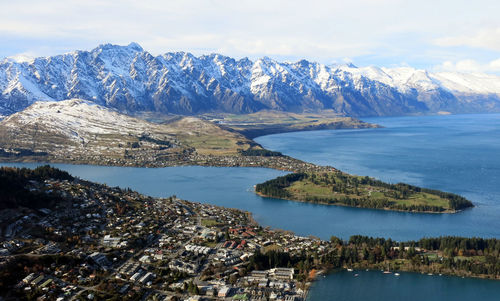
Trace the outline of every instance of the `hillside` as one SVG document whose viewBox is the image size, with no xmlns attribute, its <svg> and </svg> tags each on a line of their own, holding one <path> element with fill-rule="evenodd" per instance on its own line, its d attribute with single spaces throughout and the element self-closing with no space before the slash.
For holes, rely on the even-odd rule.
<svg viewBox="0 0 500 301">
<path fill-rule="evenodd" d="M 245 114 L 266 110 L 290 112 L 314 112 L 326 110 L 345 116 L 378 116 L 420 114 L 434 114 L 440 112 L 463 113 L 500 112 L 500 77 L 486 74 L 471 74 L 444 72 L 435 73 L 407 67 L 401 68 L 357 67 L 351 64 L 343 65 L 326 65 L 305 60 L 294 62 L 279 62 L 266 57 L 253 61 L 246 58 L 237 60 L 233 58 L 217 54 L 204 55 L 199 57 L 183 52 L 172 52 L 154 56 L 135 43 L 125 46 L 104 44 L 90 51 L 78 51 L 50 57 L 43 57 L 21 62 L 7 58 L 0 62 L 0 115 L 6 116 L 20 111 L 39 100 L 60 101 L 73 98 L 85 99 L 130 114 L 149 111 L 164 113 L 190 115 L 215 112 Z"/>
<path fill-rule="evenodd" d="M 225 129 L 210 121 L 190 116 L 167 116 L 163 122 L 149 122 L 143 119 L 135 118 L 85 100 L 73 99 L 59 102 L 37 102 L 21 112 L 11 115 L 0 122 L 0 160 L 6 162 L 30 161 L 35 162 L 56 162 L 80 164 L 155 167 L 186 165 L 221 166 L 240 166 L 263 167 L 293 171 L 332 170 L 332 167 L 322 167 L 263 149 L 260 145 L 231 129 Z"/>
<path fill-rule="evenodd" d="M 41 209 L 42 208 L 52 208 L 60 198 L 49 193 L 39 193 L 33 190 L 27 188 L 31 182 L 36 181 L 40 182 L 47 179 L 69 180 L 70 181 L 74 179 L 71 175 L 64 171 L 52 168 L 48 166 L 41 166 L 35 169 L 28 169 L 24 168 L 20 169 L 4 167 L 0 167 L 0 211 L 7 208 L 16 209 L 21 207 Z"/>
<path fill-rule="evenodd" d="M 295 173 L 284 176 L 256 185 L 256 192 L 264 196 L 315 203 L 392 210 L 419 212 L 452 213 L 474 206 L 471 202 L 464 198 L 455 194 L 422 188 L 402 183 L 396 184 L 390 184 L 371 178 L 350 175 L 338 171 L 326 173 Z"/>
<path fill-rule="evenodd" d="M 128 116 L 84 100 L 73 99 L 59 102 L 38 102 L 21 112 L 12 115 L 0 122 L 0 147 L 3 160 L 16 160 L 91 163 L 110 165 L 141 165 L 172 164 L 189 161 L 192 155 L 217 155 L 238 156 L 242 150 L 248 150 L 251 146 L 259 148 L 240 134 L 224 130 L 212 123 L 193 117 L 179 118 L 166 124 L 153 123 Z"/>
</svg>

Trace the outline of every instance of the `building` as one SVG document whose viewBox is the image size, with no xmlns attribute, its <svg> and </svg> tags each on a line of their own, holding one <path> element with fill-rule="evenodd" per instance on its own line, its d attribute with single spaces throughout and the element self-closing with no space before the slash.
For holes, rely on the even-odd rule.
<svg viewBox="0 0 500 301">
<path fill-rule="evenodd" d="M 231 288 L 227 286 L 223 286 L 218 292 L 218 297 L 225 297 L 229 296 L 230 292 L 231 292 Z"/>
</svg>

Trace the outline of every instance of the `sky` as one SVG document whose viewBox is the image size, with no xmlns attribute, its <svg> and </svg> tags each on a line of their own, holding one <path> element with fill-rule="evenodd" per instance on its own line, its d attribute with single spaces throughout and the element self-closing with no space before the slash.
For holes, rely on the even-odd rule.
<svg viewBox="0 0 500 301">
<path fill-rule="evenodd" d="M 133 41 L 138 43 L 146 50 L 155 55 L 173 51 L 186 51 L 197 55 L 217 53 L 237 58 L 247 57 L 254 59 L 267 56 L 280 61 L 296 61 L 302 59 L 328 64 L 350 62 L 362 67 L 370 65 L 390 67 L 409 66 L 436 71 L 486 72 L 500 75 L 500 1 L 496 0 L 429 0 L 411 1 L 387 0 L 333 0 L 327 1 L 223 0 L 77 0 L 0 0 L 0 57 L 30 57 L 55 55 L 77 50 L 90 50 L 104 43 L 126 45 Z"/>
</svg>

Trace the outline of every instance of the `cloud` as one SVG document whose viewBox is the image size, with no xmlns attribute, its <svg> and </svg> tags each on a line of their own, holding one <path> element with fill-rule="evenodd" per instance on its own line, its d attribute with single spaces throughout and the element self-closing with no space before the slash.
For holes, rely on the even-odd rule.
<svg viewBox="0 0 500 301">
<path fill-rule="evenodd" d="M 446 61 L 441 64 L 434 67 L 434 71 L 443 71 L 462 72 L 467 73 L 471 72 L 475 72 L 480 73 L 478 72 L 495 73 L 500 74 L 500 57 L 499 59 L 493 60 L 485 63 L 481 63 L 475 60 L 471 59 L 462 60 L 454 62 L 450 61 Z"/>
<path fill-rule="evenodd" d="M 463 35 L 439 38 L 434 41 L 436 45 L 441 46 L 447 47 L 456 46 L 465 46 L 478 48 L 482 48 L 496 51 L 500 51 L 500 27 L 493 28 L 485 28 L 478 31 L 473 34 L 469 35 Z"/>
<path fill-rule="evenodd" d="M 127 44 L 134 40 L 156 55 L 170 51 L 184 50 L 198 54 L 217 52 L 238 58 L 247 56 L 253 58 L 268 56 L 282 60 L 294 60 L 302 58 L 328 63 L 347 57 L 356 62 L 393 65 L 403 61 L 431 65 L 447 60 L 454 61 L 466 57 L 477 58 L 465 49 L 458 55 L 448 48 L 449 45 L 461 45 L 465 43 L 461 33 L 487 26 L 487 28 L 500 28 L 500 20 L 497 15 L 500 10 L 500 2 L 496 0 L 479 0 L 481 4 L 471 1 L 444 0 L 440 1 L 430 0 L 411 1 L 397 0 L 311 0 L 307 1 L 291 0 L 285 2 L 276 0 L 122 0 L 118 1 L 112 0 L 21 0 L 4 2 L 0 11 L 0 56 L 10 56 L 15 53 L 29 52 L 45 56 L 80 49 L 91 49 L 102 43 Z M 492 44 L 482 36 L 474 44 Z M 500 45 L 493 44 L 487 49 L 499 49 Z M 468 44 L 473 43 L 470 35 Z M 489 32 L 483 36 L 492 36 Z"/>
</svg>

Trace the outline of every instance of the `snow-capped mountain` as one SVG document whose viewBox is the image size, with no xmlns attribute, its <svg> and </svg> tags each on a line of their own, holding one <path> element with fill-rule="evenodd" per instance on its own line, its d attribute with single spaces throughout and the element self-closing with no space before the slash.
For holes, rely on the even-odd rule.
<svg viewBox="0 0 500 301">
<path fill-rule="evenodd" d="M 217 54 L 196 57 L 189 53 L 177 52 L 154 56 L 135 43 L 125 46 L 105 44 L 90 51 L 77 51 L 61 55 L 20 61 L 12 58 L 7 58 L 0 62 L 0 114 L 7 115 L 20 111 L 38 100 L 58 101 L 74 98 L 85 99 L 123 112 L 152 111 L 181 114 L 194 114 L 208 112 L 248 113 L 264 109 L 298 112 L 331 109 L 343 114 L 356 116 L 397 115 L 446 111 L 456 113 L 500 111 L 500 77 L 486 74 L 436 73 L 410 68 L 388 68 L 368 67 L 358 68 L 352 64 L 329 66 L 304 60 L 295 63 L 279 62 L 266 57 L 253 61 L 245 58 L 238 60 Z"/>
</svg>

